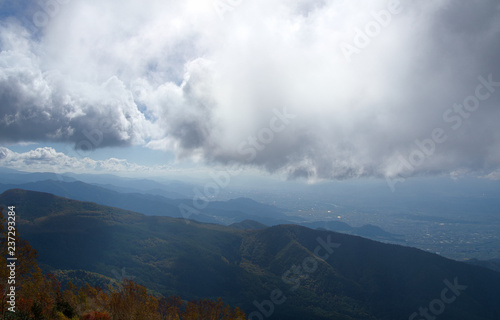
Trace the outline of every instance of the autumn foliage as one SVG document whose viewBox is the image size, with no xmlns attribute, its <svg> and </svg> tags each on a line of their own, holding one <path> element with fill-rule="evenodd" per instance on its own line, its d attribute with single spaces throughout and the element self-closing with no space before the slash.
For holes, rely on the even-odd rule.
<svg viewBox="0 0 500 320">
<path fill-rule="evenodd" d="M 147 289 L 131 280 L 125 279 L 117 286 L 109 286 L 105 288 L 94 287 L 88 284 L 78 288 L 69 281 L 63 289 L 57 278 L 51 274 L 43 274 L 38 266 L 36 259 L 37 253 L 27 242 L 16 237 L 16 256 L 21 263 L 16 271 L 16 313 L 7 310 L 6 296 L 7 292 L 6 246 L 1 245 L 0 270 L 0 299 L 2 303 L 0 310 L 0 320 L 53 320 L 195 320 L 245 320 L 245 314 L 238 308 L 233 309 L 223 303 L 221 299 L 214 301 L 206 299 L 186 302 L 179 297 L 174 296 L 166 298 L 158 297 L 148 293 Z M 4 243 L 5 225 L 5 220 L 0 210 L 0 236 Z"/>
</svg>

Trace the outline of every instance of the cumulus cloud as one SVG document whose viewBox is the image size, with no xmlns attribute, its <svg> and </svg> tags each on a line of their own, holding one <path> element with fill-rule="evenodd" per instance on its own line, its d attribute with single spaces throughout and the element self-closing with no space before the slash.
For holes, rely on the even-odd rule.
<svg viewBox="0 0 500 320">
<path fill-rule="evenodd" d="M 0 147 L 0 166 L 22 171 L 37 172 L 48 172 L 63 173 L 67 172 L 88 173 L 135 173 L 148 174 L 169 173 L 173 172 L 169 166 L 158 166 L 154 167 L 144 166 L 129 162 L 124 159 L 111 158 L 104 160 L 94 160 L 87 157 L 83 158 L 79 157 L 71 157 L 50 147 L 39 148 L 23 153 L 18 153 L 4 147 Z"/>
<path fill-rule="evenodd" d="M 76 148 L 139 145 L 175 152 L 179 158 L 190 158 L 209 163 L 237 163 L 308 179 L 342 179 L 366 176 L 390 177 L 463 172 L 480 172 L 486 176 L 500 168 L 500 128 L 496 123 L 500 115 L 500 66 L 497 62 L 500 51 L 500 6 L 493 0 L 474 3 L 441 0 L 432 2 L 394 1 L 301 0 L 291 3 L 285 0 L 225 1 L 188 0 L 179 3 L 158 0 L 92 1 L 59 1 L 57 12 L 46 12 L 47 21 L 33 19 L 37 12 L 45 12 L 34 0 L 24 12 L 27 16 L 4 19 L 0 27 L 0 142 L 61 141 L 73 144 Z"/>
<path fill-rule="evenodd" d="M 43 70 L 41 59 L 36 53 L 30 35 L 17 23 L 6 23 L 0 30 L 0 39 L 2 46 L 0 57 L 0 100 L 2 107 L 0 114 L 0 131 L 1 139 L 8 142 L 31 141 L 64 141 L 77 142 L 85 139 L 85 135 L 98 130 L 105 134 L 97 147 L 103 147 L 111 145 L 124 145 L 143 142 L 148 130 L 148 122 L 134 103 L 131 93 L 127 91 L 122 81 L 113 76 L 101 83 L 80 82 L 62 74 L 57 70 Z"/>
</svg>

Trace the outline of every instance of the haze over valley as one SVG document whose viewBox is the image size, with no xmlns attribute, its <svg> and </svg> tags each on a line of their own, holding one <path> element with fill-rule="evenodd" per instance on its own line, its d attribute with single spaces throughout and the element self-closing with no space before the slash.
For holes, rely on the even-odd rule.
<svg viewBox="0 0 500 320">
<path fill-rule="evenodd" d="M 500 320 L 500 3 L 496 0 L 469 1 L 459 0 L 207 0 L 0 0 L 0 320 L 395 320 Z"/>
</svg>

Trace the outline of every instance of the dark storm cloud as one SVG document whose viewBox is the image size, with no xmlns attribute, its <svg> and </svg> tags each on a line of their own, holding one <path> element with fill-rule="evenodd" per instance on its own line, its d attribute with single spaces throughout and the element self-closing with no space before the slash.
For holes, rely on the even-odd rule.
<svg viewBox="0 0 500 320">
<path fill-rule="evenodd" d="M 18 24 L 5 20 L 2 26 L 2 52 L 0 56 L 0 140 L 5 142 L 20 141 L 68 141 L 77 147 L 82 140 L 99 141 L 96 147 L 142 144 L 208 163 L 236 163 L 308 179 L 343 179 L 367 176 L 390 177 L 445 173 L 472 172 L 495 177 L 500 165 L 500 110 L 500 63 L 500 9 L 496 1 L 467 2 L 461 1 L 309 1 L 290 2 L 282 0 L 244 2 L 223 13 L 214 11 L 210 2 L 192 0 L 177 4 L 151 0 L 145 4 L 132 1 L 85 2 L 75 0 L 60 8 L 60 13 L 52 18 L 37 41 Z"/>
</svg>

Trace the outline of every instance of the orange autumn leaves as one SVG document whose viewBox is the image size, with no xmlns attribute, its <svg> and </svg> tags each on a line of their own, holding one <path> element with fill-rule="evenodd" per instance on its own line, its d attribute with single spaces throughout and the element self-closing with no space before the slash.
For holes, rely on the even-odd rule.
<svg viewBox="0 0 500 320">
<path fill-rule="evenodd" d="M 148 293 L 147 289 L 131 280 L 126 279 L 118 286 L 109 286 L 105 288 L 94 287 L 88 284 L 78 288 L 69 281 L 63 289 L 57 278 L 51 274 L 44 275 L 38 266 L 36 259 L 37 253 L 28 242 L 16 237 L 16 255 L 19 262 L 16 277 L 16 313 L 7 310 L 7 289 L 6 247 L 3 243 L 5 239 L 5 220 L 0 208 L 0 237 L 2 241 L 0 263 L 0 299 L 2 303 L 0 310 L 1 320 L 20 319 L 47 320 L 193 320 L 203 319 L 208 320 L 245 320 L 245 314 L 238 308 L 231 308 L 223 303 L 221 299 L 214 301 L 206 299 L 186 302 L 179 297 L 173 296 L 167 298 L 154 296 Z"/>
</svg>

